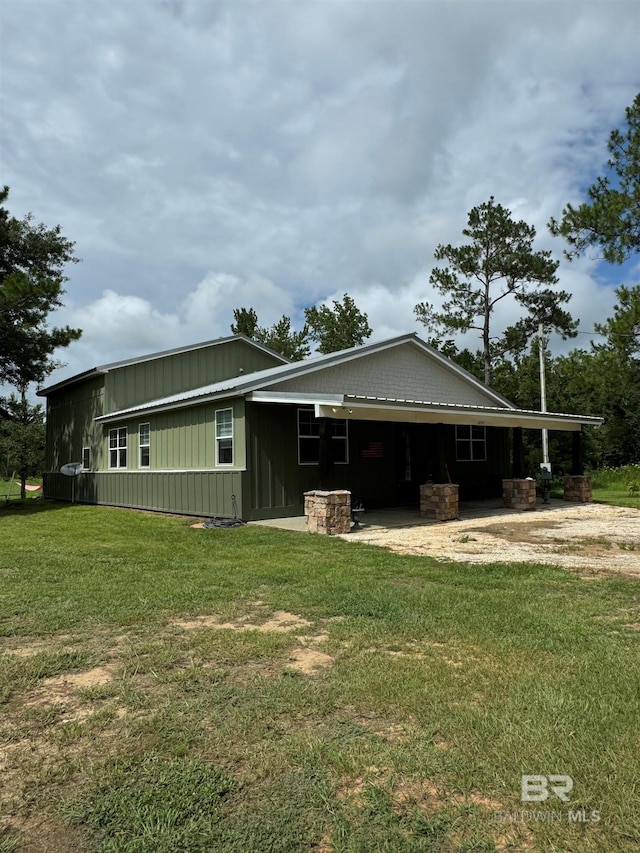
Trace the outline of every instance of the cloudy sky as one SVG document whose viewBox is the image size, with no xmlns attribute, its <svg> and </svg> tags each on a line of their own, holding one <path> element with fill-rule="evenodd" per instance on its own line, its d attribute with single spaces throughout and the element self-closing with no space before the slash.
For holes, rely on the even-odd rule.
<svg viewBox="0 0 640 853">
<path fill-rule="evenodd" d="M 563 242 L 550 236 L 545 225 L 568 201 L 577 202 L 605 165 L 607 138 L 640 88 L 640 2 L 557 0 L 372 0 L 219 0 L 2 0 L 0 70 L 1 183 L 10 185 L 9 211 L 19 217 L 30 211 L 46 225 L 61 224 L 83 261 L 70 269 L 64 307 L 52 319 L 84 329 L 83 338 L 61 354 L 67 364 L 53 375 L 51 382 L 102 363 L 229 334 L 234 307 L 255 307 L 264 326 L 287 314 L 299 328 L 304 307 L 350 294 L 367 314 L 376 339 L 411 331 L 425 333 L 412 312 L 416 302 L 431 299 L 428 280 L 436 245 L 460 242 L 468 211 L 491 196 L 538 229 L 536 246 L 562 258 Z M 569 307 L 585 332 L 611 314 L 617 283 L 636 284 L 638 267 L 610 268 L 593 256 L 560 267 L 561 286 L 575 294 Z M 588 334 L 577 341 L 588 349 Z"/>
</svg>

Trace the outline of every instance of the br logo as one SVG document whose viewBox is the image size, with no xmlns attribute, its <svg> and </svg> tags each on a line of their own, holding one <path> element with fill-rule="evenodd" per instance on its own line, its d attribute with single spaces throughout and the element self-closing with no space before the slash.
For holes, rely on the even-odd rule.
<svg viewBox="0 0 640 853">
<path fill-rule="evenodd" d="M 554 796 L 564 802 L 569 802 L 569 794 L 573 787 L 573 781 L 571 777 L 566 775 L 523 775 L 521 778 L 521 800 L 524 802 L 540 802 L 545 801 L 550 797 Z"/>
</svg>

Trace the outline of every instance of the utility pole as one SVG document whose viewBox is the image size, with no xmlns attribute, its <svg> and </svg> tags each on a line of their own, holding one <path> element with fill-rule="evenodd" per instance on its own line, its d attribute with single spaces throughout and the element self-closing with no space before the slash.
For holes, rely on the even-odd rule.
<svg viewBox="0 0 640 853">
<path fill-rule="evenodd" d="M 545 365 L 545 343 L 543 323 L 539 322 L 538 330 L 539 342 L 540 385 L 541 411 L 547 412 L 546 401 L 546 388 Z M 549 464 L 548 439 L 548 429 L 542 429 L 542 442 L 543 464 Z"/>
</svg>

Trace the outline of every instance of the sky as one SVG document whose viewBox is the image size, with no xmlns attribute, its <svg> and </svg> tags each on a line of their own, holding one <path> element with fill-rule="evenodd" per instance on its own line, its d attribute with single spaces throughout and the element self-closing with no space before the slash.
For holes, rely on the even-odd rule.
<svg viewBox="0 0 640 853">
<path fill-rule="evenodd" d="M 593 324 L 612 316 L 616 285 L 638 283 L 638 262 L 611 268 L 592 252 L 572 264 L 563 259 L 564 241 L 549 234 L 546 223 L 569 202 L 577 204 L 606 165 L 608 137 L 640 89 L 640 4 L 635 0 L 533 0 L 231 0 L 2 0 L 0 7 L 0 183 L 10 185 L 9 211 L 19 218 L 30 212 L 49 227 L 59 223 L 83 262 L 69 267 L 63 307 L 50 316 L 53 324 L 82 328 L 82 339 L 57 354 L 64 363 L 47 384 L 104 363 L 229 335 L 235 307 L 255 308 L 261 325 L 271 325 L 285 313 L 299 329 L 305 307 L 352 296 L 373 327 L 372 341 L 410 332 L 428 335 L 413 313 L 416 302 L 441 300 L 428 284 L 437 244 L 462 242 L 469 210 L 491 197 L 537 229 L 535 249 L 550 250 L 560 262 L 560 287 L 574 294 L 568 307 L 584 333 L 569 344 L 552 337 L 549 347 L 554 355 L 579 345 L 588 350 Z M 513 305 L 496 318 L 496 326 L 516 320 Z M 480 340 L 471 332 L 460 344 L 477 350 Z"/>
</svg>

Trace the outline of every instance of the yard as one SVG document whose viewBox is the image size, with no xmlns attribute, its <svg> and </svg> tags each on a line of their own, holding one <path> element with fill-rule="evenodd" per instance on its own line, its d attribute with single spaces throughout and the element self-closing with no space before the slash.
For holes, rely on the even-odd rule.
<svg viewBox="0 0 640 853">
<path fill-rule="evenodd" d="M 453 563 L 344 540 L 252 526 L 194 531 L 189 520 L 107 508 L 30 501 L 0 509 L 0 772 L 0 850 L 30 853 L 223 851 L 354 851 L 632 851 L 640 848 L 640 586 L 626 577 L 588 577 L 543 563 Z M 562 776 L 534 781 L 522 800 L 522 775 Z"/>
</svg>

